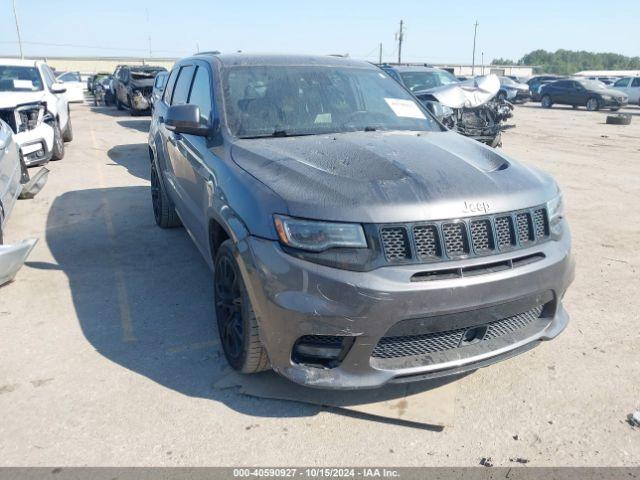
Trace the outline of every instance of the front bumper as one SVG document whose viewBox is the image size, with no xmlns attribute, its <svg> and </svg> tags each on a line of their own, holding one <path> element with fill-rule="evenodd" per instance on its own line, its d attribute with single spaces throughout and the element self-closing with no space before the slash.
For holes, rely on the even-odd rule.
<svg viewBox="0 0 640 480">
<path fill-rule="evenodd" d="M 620 98 L 612 97 L 612 98 L 605 100 L 606 99 L 601 99 L 601 107 L 607 107 L 620 108 L 626 106 L 628 103 L 628 98 L 623 98 L 625 97 Z"/>
<path fill-rule="evenodd" d="M 150 110 L 151 106 L 151 98 L 140 94 L 134 94 L 131 98 L 131 104 L 130 109 L 137 111 L 146 111 Z"/>
<path fill-rule="evenodd" d="M 52 127 L 46 123 L 42 123 L 32 130 L 21 132 L 15 135 L 16 141 L 18 144 L 26 166 L 31 166 L 40 165 L 48 162 L 51 158 L 54 139 L 54 131 Z"/>
<path fill-rule="evenodd" d="M 295 258 L 283 252 L 277 242 L 253 237 L 239 244 L 239 264 L 259 323 L 261 339 L 267 351 L 273 369 L 294 382 L 322 388 L 372 388 L 391 382 L 418 380 L 454 374 L 482 367 L 529 349 L 544 340 L 550 340 L 559 334 L 568 323 L 568 316 L 561 303 L 561 298 L 574 277 L 574 264 L 570 251 L 570 235 L 567 227 L 561 240 L 547 242 L 530 249 L 532 253 L 542 253 L 545 259 L 508 270 L 463 278 L 418 282 L 409 281 L 413 274 L 430 270 L 486 263 L 513 257 L 514 253 L 476 259 L 427 265 L 388 266 L 368 272 L 345 271 L 315 264 Z M 482 322 L 517 302 L 546 301 L 544 316 L 519 331 L 482 344 L 471 344 L 435 354 L 399 358 L 387 361 L 371 356 L 377 344 L 392 327 L 397 328 L 402 320 L 418 321 L 429 328 L 429 322 L 466 322 L 467 327 L 472 326 L 477 312 L 482 311 L 477 322 Z M 306 335 L 347 336 L 354 340 L 338 366 L 327 368 L 293 362 L 291 352 L 298 339 Z M 528 254 L 527 250 L 519 250 L 518 255 Z M 447 327 L 441 324 L 434 327 L 441 330 Z"/>
</svg>

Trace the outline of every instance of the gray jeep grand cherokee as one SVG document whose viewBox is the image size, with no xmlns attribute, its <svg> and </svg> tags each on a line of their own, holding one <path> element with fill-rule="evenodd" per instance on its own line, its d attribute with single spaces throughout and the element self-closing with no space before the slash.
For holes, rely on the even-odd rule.
<svg viewBox="0 0 640 480">
<path fill-rule="evenodd" d="M 172 69 L 163 97 L 155 106 L 149 137 L 153 210 L 160 228 L 184 225 L 215 274 L 215 310 L 221 342 L 228 362 L 237 370 L 248 373 L 271 368 L 295 382 L 325 388 L 364 388 L 454 374 L 482 367 L 520 353 L 557 336 L 569 321 L 561 300 L 574 275 L 569 229 L 563 216 L 561 191 L 550 176 L 442 127 L 412 95 L 380 69 L 364 62 L 332 57 L 223 55 L 209 54 L 183 59 Z"/>
</svg>

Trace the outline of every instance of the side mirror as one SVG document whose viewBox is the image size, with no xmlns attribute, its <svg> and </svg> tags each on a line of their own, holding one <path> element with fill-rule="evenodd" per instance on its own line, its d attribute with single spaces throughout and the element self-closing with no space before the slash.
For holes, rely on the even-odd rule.
<svg viewBox="0 0 640 480">
<path fill-rule="evenodd" d="M 172 105 L 167 111 L 165 118 L 165 124 L 167 129 L 176 133 L 181 133 L 202 136 L 208 136 L 211 130 L 211 126 L 208 122 L 204 124 L 200 122 L 200 113 L 198 105 L 186 104 Z"/>
<path fill-rule="evenodd" d="M 67 90 L 63 83 L 57 82 L 55 84 L 54 82 L 50 88 L 50 91 L 55 94 L 61 94 L 66 92 Z"/>
</svg>

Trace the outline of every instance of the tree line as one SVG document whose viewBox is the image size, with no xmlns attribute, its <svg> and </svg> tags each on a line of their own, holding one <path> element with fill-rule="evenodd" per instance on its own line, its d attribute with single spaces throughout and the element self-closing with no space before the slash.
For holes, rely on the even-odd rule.
<svg viewBox="0 0 640 480">
<path fill-rule="evenodd" d="M 599 53 L 583 51 L 559 50 L 551 52 L 542 49 L 538 49 L 524 55 L 521 59 L 514 61 L 509 59 L 499 58 L 492 60 L 491 65 L 533 65 L 535 73 L 550 73 L 568 75 L 585 70 L 640 70 L 640 56 L 630 57 L 614 53 Z"/>
</svg>

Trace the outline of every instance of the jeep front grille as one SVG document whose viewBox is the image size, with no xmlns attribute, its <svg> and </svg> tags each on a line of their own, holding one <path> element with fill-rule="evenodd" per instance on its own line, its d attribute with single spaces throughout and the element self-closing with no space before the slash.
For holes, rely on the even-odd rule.
<svg viewBox="0 0 640 480">
<path fill-rule="evenodd" d="M 489 216 L 421 223 L 384 225 L 379 228 L 382 246 L 387 263 L 420 263 L 487 255 L 531 246 L 549 239 L 548 215 L 545 207 L 536 207 L 529 210 L 498 214 Z"/>
</svg>

